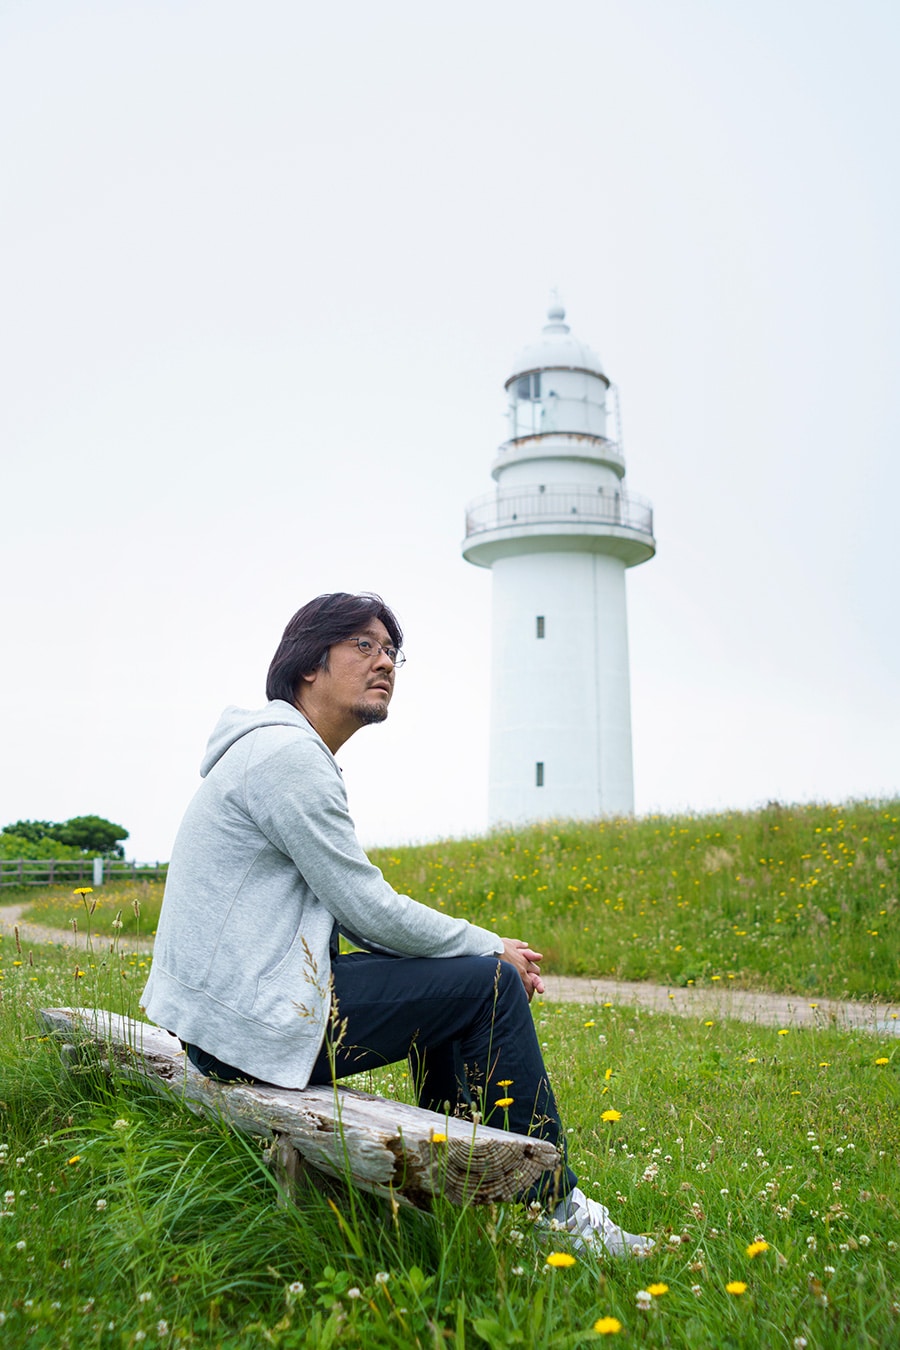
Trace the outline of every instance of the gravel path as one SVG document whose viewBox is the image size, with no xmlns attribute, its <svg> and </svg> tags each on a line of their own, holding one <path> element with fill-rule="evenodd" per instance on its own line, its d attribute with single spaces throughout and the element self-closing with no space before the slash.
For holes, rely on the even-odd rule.
<svg viewBox="0 0 900 1350">
<path fill-rule="evenodd" d="M 17 927 L 20 940 L 28 943 L 58 945 L 82 951 L 88 946 L 86 933 L 56 929 L 35 923 L 21 921 L 20 915 L 30 906 L 25 902 L 0 906 L 0 934 L 14 936 Z M 119 950 L 144 953 L 152 951 L 152 940 L 146 939 L 139 940 L 122 935 L 118 940 Z M 105 950 L 112 939 L 107 935 L 93 934 L 92 945 L 95 951 Z"/>
<path fill-rule="evenodd" d="M 889 1004 L 770 994 L 727 988 L 669 987 L 645 983 L 547 975 L 545 1000 L 600 1005 L 607 1003 L 698 1019 L 731 1018 L 764 1026 L 795 1027 L 833 1026 L 866 1031 L 880 1036 L 900 1037 L 900 1002 Z M 83 933 L 75 934 L 19 920 L 27 903 L 0 906 L 0 934 L 13 935 L 17 925 L 20 939 L 29 943 L 61 945 L 84 951 L 87 939 Z M 124 938 L 119 939 L 120 950 L 152 952 L 152 941 Z M 94 937 L 94 950 L 101 950 L 110 939 L 106 937 Z"/>
</svg>

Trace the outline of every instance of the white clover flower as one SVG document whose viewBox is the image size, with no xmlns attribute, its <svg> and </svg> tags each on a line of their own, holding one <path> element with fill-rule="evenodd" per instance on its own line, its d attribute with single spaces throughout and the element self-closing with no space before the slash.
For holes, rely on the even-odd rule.
<svg viewBox="0 0 900 1350">
<path fill-rule="evenodd" d="M 169 1323 L 164 1319 L 160 1319 L 156 1325 L 156 1331 L 158 1336 L 162 1337 L 167 1335 L 169 1331 Z"/>
<path fill-rule="evenodd" d="M 858 1239 L 859 1244 L 864 1247 L 868 1247 L 871 1241 L 870 1237 L 866 1235 L 860 1235 Z"/>
<path fill-rule="evenodd" d="M 793 1341 L 793 1350 L 806 1350 L 808 1343 L 807 1339 L 802 1336 L 796 1336 Z"/>
<path fill-rule="evenodd" d="M 7 1190 L 4 1194 L 4 1203 L 9 1204 L 13 1203 L 15 1201 L 16 1195 L 15 1191 Z"/>
<path fill-rule="evenodd" d="M 299 1281 L 295 1281 L 288 1285 L 288 1292 L 292 1295 L 300 1297 L 305 1291 L 305 1287 L 303 1283 Z"/>
<path fill-rule="evenodd" d="M 146 1333 L 143 1329 L 138 1329 L 134 1334 L 134 1342 L 143 1342 L 146 1338 Z"/>
<path fill-rule="evenodd" d="M 692 1293 L 698 1298 L 701 1294 L 702 1290 L 700 1284 L 694 1284 L 690 1287 Z"/>
<path fill-rule="evenodd" d="M 147 1291 L 143 1291 L 138 1296 L 138 1303 L 145 1304 L 151 1301 L 153 1296 L 151 1292 Z"/>
<path fill-rule="evenodd" d="M 107 1201 L 105 1198 L 101 1198 L 96 1201 L 95 1207 L 97 1211 L 104 1211 L 107 1207 Z"/>
<path fill-rule="evenodd" d="M 638 1290 L 635 1296 L 635 1300 L 637 1308 L 645 1311 L 651 1307 L 653 1300 L 652 1296 L 648 1290 Z"/>
<path fill-rule="evenodd" d="M 836 1273 L 836 1268 L 833 1266 L 827 1265 L 822 1269 L 824 1269 L 824 1273 L 830 1277 Z"/>
<path fill-rule="evenodd" d="M 355 1286 L 348 1289 L 346 1295 L 347 1299 L 356 1300 L 362 1297 L 361 1290 Z"/>
<path fill-rule="evenodd" d="M 522 1276 L 525 1272 L 525 1267 L 518 1265 L 512 1268 L 511 1273 L 515 1276 Z"/>
<path fill-rule="evenodd" d="M 112 1124 L 112 1129 L 120 1131 L 129 1128 L 129 1123 L 126 1119 L 118 1118 Z"/>
<path fill-rule="evenodd" d="M 375 1274 L 375 1283 L 379 1285 L 384 1285 L 388 1283 L 390 1276 L 388 1272 L 380 1271 Z"/>
<path fill-rule="evenodd" d="M 20 1251 L 24 1250 L 26 1248 L 27 1244 L 25 1240 L 21 1240 L 16 1243 L 16 1249 Z"/>
</svg>

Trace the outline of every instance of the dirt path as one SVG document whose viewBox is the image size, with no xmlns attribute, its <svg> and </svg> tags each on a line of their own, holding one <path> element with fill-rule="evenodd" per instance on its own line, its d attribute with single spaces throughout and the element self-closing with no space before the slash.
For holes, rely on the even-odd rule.
<svg viewBox="0 0 900 1350">
<path fill-rule="evenodd" d="M 900 1002 L 885 1004 L 759 993 L 744 990 L 665 986 L 644 983 L 548 975 L 545 979 L 547 1001 L 601 1005 L 605 1003 L 633 1007 L 695 1019 L 730 1018 L 765 1026 L 792 1027 L 832 1026 L 866 1031 L 884 1037 L 900 1037 Z M 20 940 L 31 943 L 61 945 L 84 951 L 87 937 L 19 920 L 26 904 L 0 906 L 0 933 L 12 936 L 18 925 Z M 152 952 L 152 941 L 119 938 L 120 950 Z M 94 951 L 105 950 L 109 937 L 94 937 Z"/>
<path fill-rule="evenodd" d="M 86 933 L 55 929 L 35 923 L 21 921 L 21 913 L 29 907 L 28 902 L 0 906 L 0 934 L 14 937 L 17 927 L 20 940 L 28 943 L 58 945 L 84 951 L 88 941 Z M 119 950 L 144 953 L 152 951 L 152 940 L 139 940 L 122 935 L 118 940 Z M 112 939 L 107 935 L 93 934 L 92 946 L 95 951 L 105 951 Z"/>
</svg>

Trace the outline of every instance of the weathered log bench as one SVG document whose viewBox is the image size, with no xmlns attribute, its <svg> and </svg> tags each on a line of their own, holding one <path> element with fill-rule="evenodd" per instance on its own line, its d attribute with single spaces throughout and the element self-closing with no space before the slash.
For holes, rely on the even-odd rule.
<svg viewBox="0 0 900 1350">
<path fill-rule="evenodd" d="M 500 1202 L 514 1198 L 543 1172 L 559 1166 L 559 1153 L 551 1143 L 432 1112 L 346 1087 L 310 1087 L 302 1091 L 236 1083 L 223 1085 L 203 1076 L 188 1059 L 176 1037 L 154 1025 L 97 1009 L 53 1008 L 39 1014 L 46 1029 L 62 1042 L 65 1062 L 93 1056 L 104 1068 L 173 1096 L 197 1113 L 221 1119 L 237 1131 L 271 1140 L 270 1156 L 283 1192 L 291 1194 L 304 1165 L 401 1204 L 429 1208 L 432 1197 L 439 1195 L 455 1204 Z"/>
</svg>

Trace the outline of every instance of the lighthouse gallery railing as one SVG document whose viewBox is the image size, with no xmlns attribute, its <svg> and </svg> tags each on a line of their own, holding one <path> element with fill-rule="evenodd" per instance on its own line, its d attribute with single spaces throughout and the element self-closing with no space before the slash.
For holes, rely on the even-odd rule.
<svg viewBox="0 0 900 1350">
<path fill-rule="evenodd" d="M 616 526 L 632 530 L 653 537 L 653 512 L 650 503 L 634 494 L 576 486 L 548 486 L 542 491 L 533 487 L 500 489 L 473 502 L 466 511 L 466 537 L 484 532 L 517 525 L 546 524 L 563 525 L 575 531 L 583 524 Z"/>
</svg>

